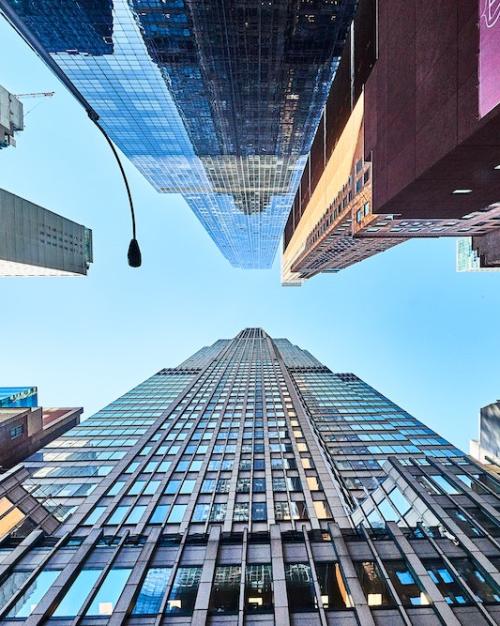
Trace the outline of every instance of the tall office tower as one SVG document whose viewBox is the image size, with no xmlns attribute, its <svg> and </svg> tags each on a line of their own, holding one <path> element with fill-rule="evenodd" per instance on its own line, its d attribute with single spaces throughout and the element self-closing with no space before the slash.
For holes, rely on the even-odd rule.
<svg viewBox="0 0 500 626">
<path fill-rule="evenodd" d="M 500 21 L 497 1 L 485 0 L 428 2 L 424 0 L 360 0 L 352 28 L 284 231 L 282 283 L 295 286 L 318 273 L 338 271 L 411 238 L 471 237 L 482 268 L 500 264 L 500 83 L 497 70 L 500 53 Z M 474 259 L 461 259 L 460 267 L 466 268 Z"/>
<path fill-rule="evenodd" d="M 500 474 L 500 400 L 481 408 L 479 419 L 479 439 L 470 441 L 470 453 L 475 459 L 488 466 L 490 470 Z"/>
<path fill-rule="evenodd" d="M 500 228 L 490 233 L 479 237 L 462 237 L 457 240 L 456 265 L 457 271 L 461 272 L 468 271 L 500 271 Z"/>
<path fill-rule="evenodd" d="M 0 149 L 10 146 L 15 146 L 15 133 L 24 129 L 24 114 L 22 102 L 14 95 L 9 92 L 0 85 Z"/>
<path fill-rule="evenodd" d="M 7 191 L 0 189 L 0 277 L 13 276 L 71 276 L 86 275 L 92 260 L 92 231 L 85 227 Z"/>
<path fill-rule="evenodd" d="M 83 408 L 43 408 L 38 405 L 38 392 L 37 387 L 0 387 L 0 473 L 20 462 L 70 429 L 79 424 Z"/>
<path fill-rule="evenodd" d="M 500 617 L 498 496 L 499 482 L 458 450 L 352 374 L 335 374 L 309 354 L 284 339 L 273 340 L 261 329 L 246 329 L 232 340 L 221 340 L 203 349 L 174 369 L 163 369 L 1 478 L 0 496 L 4 499 L 0 524 L 4 537 L 1 544 L 0 619 L 2 624 L 100 624 L 274 625 L 424 625 L 495 624 Z"/>
<path fill-rule="evenodd" d="M 112 139 L 160 193 L 181 193 L 224 255 L 235 267 L 264 268 L 271 266 L 297 186 L 336 69 L 356 0 L 242 0 L 104 0 L 98 3 L 93 0 L 46 0 L 36 3 L 23 0 L 0 0 L 0 7 L 9 20 L 64 81 L 86 108 L 96 114 Z"/>
</svg>

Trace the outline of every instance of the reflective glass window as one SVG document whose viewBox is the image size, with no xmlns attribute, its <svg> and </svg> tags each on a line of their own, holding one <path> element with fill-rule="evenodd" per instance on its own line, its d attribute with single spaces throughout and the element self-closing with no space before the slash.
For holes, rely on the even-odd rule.
<svg viewBox="0 0 500 626">
<path fill-rule="evenodd" d="M 349 608 L 351 604 L 340 568 L 338 563 L 331 563 L 319 562 L 315 564 L 318 582 L 320 589 L 322 602 L 325 609 L 342 609 Z"/>
<path fill-rule="evenodd" d="M 166 607 L 167 614 L 191 615 L 194 607 L 200 581 L 202 568 L 200 567 L 180 567 L 177 571 L 175 577 L 168 599 Z"/>
<path fill-rule="evenodd" d="M 251 564 L 246 566 L 245 595 L 245 609 L 251 611 L 271 612 L 273 608 L 272 577 L 271 564 Z"/>
<path fill-rule="evenodd" d="M 429 575 L 438 588 L 447 603 L 451 605 L 459 605 L 468 603 L 470 600 L 468 595 L 441 559 L 424 560 L 423 562 Z"/>
<path fill-rule="evenodd" d="M 171 568 L 153 568 L 149 569 L 139 592 L 136 603 L 133 610 L 133 614 L 138 615 L 157 615 L 170 577 Z"/>
<path fill-rule="evenodd" d="M 111 615 L 123 591 L 132 570 L 131 568 L 111 568 L 99 587 L 96 594 L 85 615 L 88 616 L 94 616 Z"/>
<path fill-rule="evenodd" d="M 89 593 L 102 572 L 102 568 L 84 568 L 79 574 L 52 615 L 55 617 L 75 617 L 84 603 Z"/>
<path fill-rule="evenodd" d="M 471 559 L 465 558 L 453 559 L 453 564 L 459 573 L 476 596 L 478 596 L 483 603 L 500 603 L 500 589 L 490 577 L 477 566 L 473 562 Z"/>
<path fill-rule="evenodd" d="M 311 569 L 309 565 L 305 563 L 299 563 L 291 564 L 285 564 L 285 574 L 289 611 L 293 612 L 313 610 L 317 608 L 314 586 Z"/>
<path fill-rule="evenodd" d="M 369 561 L 355 563 L 356 570 L 363 590 L 367 599 L 368 605 L 373 606 L 389 606 L 393 604 L 393 601 L 386 584 L 381 575 L 375 562 Z"/>
<path fill-rule="evenodd" d="M 187 506 L 188 505 L 182 504 L 173 505 L 168 518 L 168 523 L 178 523 L 182 522 Z"/>
<path fill-rule="evenodd" d="M 57 570 L 45 570 L 40 572 L 35 579 L 11 609 L 7 615 L 8 618 L 25 618 L 29 616 L 37 606 L 40 601 L 62 570 Z"/>
<path fill-rule="evenodd" d="M 383 563 L 386 569 L 390 579 L 403 605 L 408 606 L 420 606 L 429 604 L 429 600 L 423 590 L 417 579 L 413 575 L 403 560 L 392 560 Z"/>
<path fill-rule="evenodd" d="M 241 567 L 237 565 L 216 566 L 215 570 L 209 608 L 213 613 L 237 613 L 239 605 L 239 597 L 241 573 Z"/>
</svg>

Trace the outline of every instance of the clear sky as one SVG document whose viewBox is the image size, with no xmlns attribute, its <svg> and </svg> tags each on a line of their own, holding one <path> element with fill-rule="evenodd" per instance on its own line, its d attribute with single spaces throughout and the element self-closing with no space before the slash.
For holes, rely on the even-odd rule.
<svg viewBox="0 0 500 626">
<path fill-rule="evenodd" d="M 219 338 L 230 338 L 246 326 L 261 326 L 274 337 L 285 337 L 309 350 L 334 371 L 352 371 L 459 447 L 468 448 L 468 440 L 476 435 L 478 408 L 500 397 L 500 273 L 455 273 L 455 241 L 411 241 L 335 275 L 320 275 L 299 288 L 280 287 L 279 254 L 271 271 L 246 271 L 230 268 L 181 197 L 158 194 L 127 161 L 126 166 L 136 203 L 143 267 L 135 271 L 127 266 L 126 253 L 130 236 L 130 222 L 123 184 L 109 148 L 71 95 L 0 17 L 0 84 L 15 93 L 56 90 L 55 97 L 26 100 L 26 129 L 17 135 L 17 147 L 0 151 L 0 186 L 93 229 L 95 261 L 87 278 L 0 279 L 0 386 L 38 385 L 40 401 L 46 406 L 84 406 L 87 416 L 161 368 L 176 365 L 195 351 Z"/>
</svg>

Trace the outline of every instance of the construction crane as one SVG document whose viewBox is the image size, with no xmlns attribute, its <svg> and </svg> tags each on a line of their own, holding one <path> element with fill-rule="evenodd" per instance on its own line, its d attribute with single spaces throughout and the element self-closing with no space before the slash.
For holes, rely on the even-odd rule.
<svg viewBox="0 0 500 626">
<path fill-rule="evenodd" d="M 29 93 L 15 94 L 15 96 L 19 98 L 22 97 L 51 97 L 55 94 L 54 90 L 49 92 L 39 92 Z"/>
</svg>

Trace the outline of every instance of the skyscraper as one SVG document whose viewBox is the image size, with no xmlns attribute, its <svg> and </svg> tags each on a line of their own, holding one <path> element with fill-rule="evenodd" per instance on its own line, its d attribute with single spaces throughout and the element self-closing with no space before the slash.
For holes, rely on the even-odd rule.
<svg viewBox="0 0 500 626">
<path fill-rule="evenodd" d="M 0 478 L 2 578 L 0 582 L 0 620 L 7 625 L 23 618 L 30 626 L 47 623 L 117 624 L 307 625 L 350 624 L 495 624 L 500 616 L 498 495 L 499 483 L 456 448 L 352 374 L 333 373 L 309 353 L 282 339 L 273 340 L 263 330 L 248 328 L 232 340 L 220 340 L 193 355 L 176 368 L 163 369 Z"/>
<path fill-rule="evenodd" d="M 265 268 L 271 265 L 339 59 L 356 4 L 355 0 L 241 0 L 102 0 L 45 0 L 35 3 L 24 0 L 0 0 L 0 8 L 16 28 L 58 74 L 87 109 L 95 112 L 111 138 L 160 193 L 181 193 L 227 259 L 236 267 Z"/>
<path fill-rule="evenodd" d="M 0 277 L 11 276 L 71 276 L 86 275 L 93 258 L 92 247 L 92 230 L 7 191 L 0 189 Z"/>
<path fill-rule="evenodd" d="M 320 272 L 336 272 L 412 238 L 472 237 L 483 267 L 498 266 L 500 260 L 500 160 L 500 90 L 497 70 L 500 53 L 500 22 L 497 2 L 486 0 L 428 2 L 424 0 L 360 0 L 356 15 L 285 228 L 282 277 L 284 284 L 296 285 Z"/>
<path fill-rule="evenodd" d="M 481 408 L 479 419 L 479 436 L 478 440 L 471 440 L 470 445 L 470 453 L 474 458 L 490 467 L 496 473 L 500 474 L 500 400 Z"/>
<path fill-rule="evenodd" d="M 24 129 L 24 114 L 22 102 L 14 95 L 9 92 L 0 85 L 0 149 L 10 146 L 15 146 L 15 133 Z"/>
</svg>

